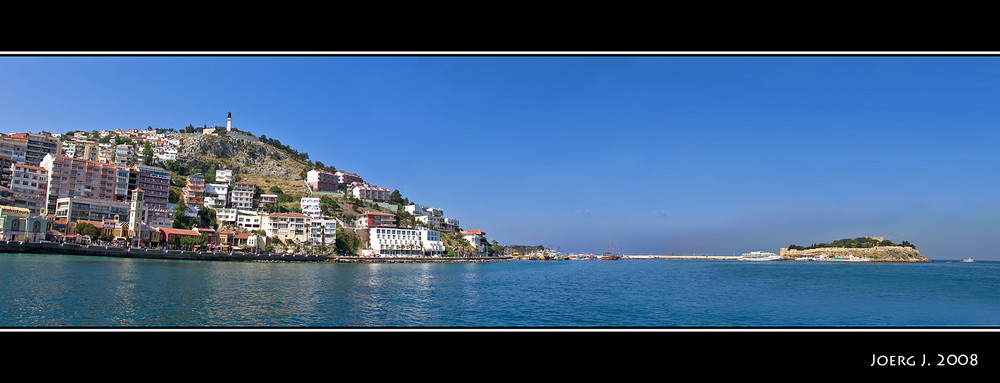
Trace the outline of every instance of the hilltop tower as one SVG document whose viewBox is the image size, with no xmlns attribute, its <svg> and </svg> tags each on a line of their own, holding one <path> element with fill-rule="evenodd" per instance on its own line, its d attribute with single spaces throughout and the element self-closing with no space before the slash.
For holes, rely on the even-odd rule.
<svg viewBox="0 0 1000 383">
<path fill-rule="evenodd" d="M 227 121 L 227 125 L 226 127 L 228 132 L 232 130 L 231 125 L 231 112 L 228 113 Z"/>
</svg>

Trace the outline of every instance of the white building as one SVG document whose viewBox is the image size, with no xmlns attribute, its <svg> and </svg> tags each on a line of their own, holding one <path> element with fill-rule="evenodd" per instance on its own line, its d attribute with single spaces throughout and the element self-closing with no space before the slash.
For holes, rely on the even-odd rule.
<svg viewBox="0 0 1000 383">
<path fill-rule="evenodd" d="M 222 183 L 229 184 L 233 182 L 233 175 L 232 170 L 228 169 L 223 170 L 216 170 L 215 181 L 218 183 Z"/>
<path fill-rule="evenodd" d="M 310 224 L 310 239 L 313 244 L 320 245 L 324 244 L 330 246 L 335 245 L 336 241 L 336 231 L 338 222 L 334 219 L 311 219 Z"/>
<path fill-rule="evenodd" d="M 255 212 L 240 210 L 237 212 L 236 219 L 235 223 L 239 226 L 251 231 L 256 230 L 260 230 L 262 227 L 262 216 Z"/>
<path fill-rule="evenodd" d="M 208 206 L 222 207 L 223 208 L 227 206 L 228 200 L 228 190 L 229 186 L 228 183 L 205 183 L 205 205 Z M 212 204 L 208 203 L 211 198 Z"/>
<path fill-rule="evenodd" d="M 440 232 L 421 227 L 411 229 L 388 227 L 376 227 L 369 229 L 369 248 L 364 251 L 367 255 L 394 256 L 432 256 L 444 253 L 445 249 L 440 237 Z"/>
<path fill-rule="evenodd" d="M 322 211 L 320 205 L 320 198 L 314 197 L 302 197 L 300 200 L 300 206 L 303 214 L 307 215 L 314 220 L 323 218 L 321 216 Z"/>
<path fill-rule="evenodd" d="M 311 220 L 309 216 L 297 213 L 276 213 L 263 216 L 261 222 L 261 227 L 266 233 L 268 237 L 277 237 L 283 241 L 306 242 L 310 240 L 311 232 Z"/>
<path fill-rule="evenodd" d="M 237 210 L 230 208 L 216 208 L 216 218 L 219 223 L 223 225 L 230 224 L 235 224 L 237 221 Z"/>
<path fill-rule="evenodd" d="M 464 239 L 465 239 L 477 249 L 477 256 L 486 256 L 486 245 L 485 232 L 478 230 L 469 230 L 461 233 Z"/>
<path fill-rule="evenodd" d="M 230 195 L 229 205 L 234 208 L 241 209 L 253 209 L 253 199 L 256 188 L 254 184 L 245 182 L 237 182 L 231 192 Z"/>
<path fill-rule="evenodd" d="M 443 217 L 443 210 L 439 208 L 430 207 L 414 204 L 405 206 L 405 210 L 415 216 L 416 221 L 421 222 L 437 230 L 457 230 L 459 220 Z"/>
</svg>

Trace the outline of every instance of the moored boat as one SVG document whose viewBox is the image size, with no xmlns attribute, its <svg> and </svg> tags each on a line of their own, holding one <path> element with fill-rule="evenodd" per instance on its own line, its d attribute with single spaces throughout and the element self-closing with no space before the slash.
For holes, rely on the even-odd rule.
<svg viewBox="0 0 1000 383">
<path fill-rule="evenodd" d="M 755 261 L 772 261 L 781 260 L 782 257 L 773 253 L 769 252 L 759 251 L 753 251 L 749 253 L 743 253 L 739 260 Z"/>
</svg>

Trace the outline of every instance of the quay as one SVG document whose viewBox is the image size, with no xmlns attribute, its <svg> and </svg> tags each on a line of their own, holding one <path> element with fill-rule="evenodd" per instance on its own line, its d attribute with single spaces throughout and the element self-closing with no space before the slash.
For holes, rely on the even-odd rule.
<svg viewBox="0 0 1000 383">
<path fill-rule="evenodd" d="M 378 257 L 332 256 L 297 254 L 275 254 L 269 253 L 225 252 L 171 250 L 161 250 L 142 248 L 132 248 L 98 245 L 85 245 L 64 243 L 7 241 L 0 241 L 0 253 L 61 254 L 66 255 L 99 256 L 131 258 L 186 260 L 264 262 L 324 262 L 347 263 L 468 263 L 510 261 L 512 257 L 475 257 L 467 258 L 445 257 Z"/>
<path fill-rule="evenodd" d="M 184 250 L 160 250 L 144 248 L 133 248 L 98 245 L 86 245 L 62 243 L 36 242 L 4 241 L 0 244 L 0 252 L 17 253 L 53 254 L 134 258 L 157 259 L 230 261 L 260 261 L 315 262 L 328 261 L 331 257 L 312 255 L 232 252 L 190 251 Z"/>
</svg>

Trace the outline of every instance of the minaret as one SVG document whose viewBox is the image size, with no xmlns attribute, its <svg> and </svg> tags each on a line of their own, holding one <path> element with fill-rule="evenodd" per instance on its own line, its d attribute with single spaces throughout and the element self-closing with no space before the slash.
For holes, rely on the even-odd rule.
<svg viewBox="0 0 1000 383">
<path fill-rule="evenodd" d="M 141 239 L 142 214 L 144 205 L 144 191 L 140 188 L 136 188 L 133 193 L 131 201 L 128 225 L 128 235 L 132 244 L 137 244 Z"/>
<path fill-rule="evenodd" d="M 228 113 L 227 122 L 227 131 L 231 131 L 231 112 Z"/>
</svg>

